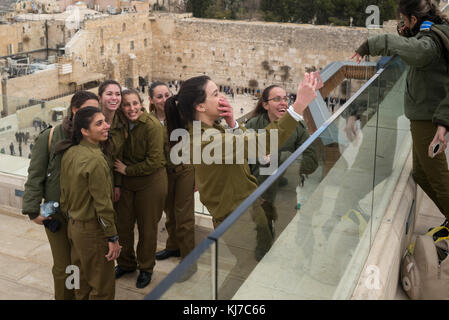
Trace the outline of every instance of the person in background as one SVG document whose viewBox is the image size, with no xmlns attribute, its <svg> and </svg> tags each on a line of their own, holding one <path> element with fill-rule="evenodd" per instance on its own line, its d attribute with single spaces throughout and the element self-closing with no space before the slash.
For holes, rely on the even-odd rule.
<svg viewBox="0 0 449 320">
<path fill-rule="evenodd" d="M 102 144 L 103 150 L 108 156 L 108 162 L 113 173 L 114 196 L 112 201 L 116 202 L 119 200 L 122 181 L 122 176 L 119 174 L 113 171 L 113 165 L 115 160 L 119 158 L 123 148 L 124 143 L 127 137 L 127 129 L 126 124 L 127 122 L 122 113 L 120 107 L 122 100 L 122 87 L 116 80 L 106 80 L 98 87 L 98 95 L 101 109 L 105 117 L 106 121 L 110 126 L 108 140 Z"/>
<path fill-rule="evenodd" d="M 168 235 L 165 249 L 156 253 L 156 260 L 164 260 L 170 257 L 179 257 L 184 258 L 195 248 L 195 226 L 194 203 L 195 175 L 193 165 L 186 164 L 174 165 L 170 160 L 170 147 L 166 125 L 165 104 L 166 100 L 171 97 L 171 93 L 167 85 L 162 82 L 154 82 L 150 88 L 150 110 L 161 123 L 164 127 L 164 143 L 166 160 L 167 164 L 166 166 L 168 181 L 168 194 L 165 207 L 166 219 L 165 225 Z"/>
</svg>

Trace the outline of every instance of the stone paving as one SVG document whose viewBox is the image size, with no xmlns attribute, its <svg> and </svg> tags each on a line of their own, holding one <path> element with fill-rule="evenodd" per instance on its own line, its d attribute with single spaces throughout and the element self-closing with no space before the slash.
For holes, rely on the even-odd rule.
<svg viewBox="0 0 449 320">
<path fill-rule="evenodd" d="M 51 272 L 52 264 L 52 257 L 49 244 L 43 227 L 32 222 L 26 217 L 13 212 L 0 211 L 0 264 L 0 300 L 53 300 L 53 281 Z M 136 289 L 135 284 L 138 272 L 126 275 L 116 281 L 116 298 L 121 300 L 142 299 L 180 262 L 180 258 L 170 258 L 163 261 L 157 261 L 151 282 L 145 289 Z M 196 224 L 196 243 L 200 243 L 212 230 L 211 223 L 202 225 Z M 164 249 L 167 236 L 164 226 L 165 220 L 164 217 L 159 223 L 158 250 Z"/>
</svg>

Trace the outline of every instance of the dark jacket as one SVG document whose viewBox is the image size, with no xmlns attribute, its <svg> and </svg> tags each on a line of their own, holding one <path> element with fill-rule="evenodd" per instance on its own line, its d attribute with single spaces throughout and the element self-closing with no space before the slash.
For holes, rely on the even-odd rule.
<svg viewBox="0 0 449 320">
<path fill-rule="evenodd" d="M 42 131 L 36 139 L 33 148 L 30 164 L 28 170 L 28 176 L 26 181 L 22 207 L 22 213 L 29 215 L 30 219 L 36 218 L 40 213 L 40 205 L 43 198 L 45 202 L 50 201 L 60 201 L 60 175 L 62 154 L 56 154 L 54 151 L 55 144 L 58 142 L 68 138 L 63 129 L 62 125 L 57 125 L 54 130 L 50 147 L 50 153 L 48 150 L 48 144 L 51 127 Z"/>
<path fill-rule="evenodd" d="M 407 76 L 406 82 L 404 106 L 405 115 L 411 120 L 431 120 L 433 123 L 449 127 L 449 66 L 445 58 L 442 45 L 437 35 L 432 30 L 420 31 L 416 36 L 408 38 L 397 35 L 389 34 L 384 34 L 368 38 L 367 45 L 361 47 L 356 51 L 362 55 L 368 54 L 373 56 L 380 55 L 389 56 L 398 55 L 404 62 L 410 66 Z M 449 28 L 449 25 L 438 25 L 442 28 Z"/>
<path fill-rule="evenodd" d="M 166 162 L 164 150 L 164 129 L 158 119 L 144 110 L 143 114 L 136 120 L 134 127 L 129 129 L 128 137 L 125 141 L 123 148 L 123 153 L 122 162 L 127 165 L 126 172 L 127 176 L 145 176 L 150 175 L 160 168 L 165 167 Z"/>
</svg>

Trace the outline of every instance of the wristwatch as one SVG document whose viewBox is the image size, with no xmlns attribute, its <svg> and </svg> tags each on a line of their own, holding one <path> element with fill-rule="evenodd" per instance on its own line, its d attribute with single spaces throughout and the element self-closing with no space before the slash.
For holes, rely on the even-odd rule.
<svg viewBox="0 0 449 320">
<path fill-rule="evenodd" d="M 119 239 L 118 233 L 117 235 L 115 235 L 111 237 L 108 238 L 108 242 L 116 243 Z"/>
</svg>

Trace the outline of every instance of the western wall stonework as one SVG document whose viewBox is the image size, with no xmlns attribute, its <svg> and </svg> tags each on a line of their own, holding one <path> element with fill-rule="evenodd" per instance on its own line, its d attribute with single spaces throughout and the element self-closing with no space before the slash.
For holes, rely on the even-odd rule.
<svg viewBox="0 0 449 320">
<path fill-rule="evenodd" d="M 147 14 L 142 14 L 135 13 L 131 14 L 116 15 L 105 18 L 85 21 L 85 29 L 89 32 L 92 37 L 92 46 L 88 47 L 83 58 L 88 66 L 89 71 L 104 73 L 106 77 L 120 81 L 124 85 L 130 86 L 129 81 L 133 82 L 132 86 L 136 87 L 139 75 L 143 78 L 151 79 L 152 61 L 153 59 L 151 23 Z"/>
<path fill-rule="evenodd" d="M 152 22 L 152 49 L 153 55 L 152 78 L 159 80 L 176 80 L 185 79 L 200 74 L 207 74 L 218 84 L 234 87 L 249 88 L 255 85 L 261 89 L 272 84 L 279 84 L 294 92 L 305 71 L 314 68 L 318 70 L 335 61 L 349 60 L 355 50 L 369 35 L 391 31 L 391 28 L 376 30 L 361 28 L 337 27 L 257 22 L 227 21 L 187 18 L 178 18 L 160 15 Z"/>
<path fill-rule="evenodd" d="M 0 25 L 0 54 L 7 55 L 7 44 L 13 44 L 15 54 L 19 42 L 23 42 L 23 51 L 46 48 L 47 40 L 50 48 L 65 44 L 66 53 L 72 56 L 73 78 L 89 77 L 89 73 L 103 73 L 107 79 L 114 79 L 128 87 L 137 87 L 141 76 L 149 81 L 160 80 L 164 81 L 183 80 L 196 75 L 207 74 L 219 85 L 240 88 L 262 89 L 274 83 L 283 86 L 290 92 L 294 92 L 305 71 L 323 68 L 332 62 L 350 59 L 355 49 L 372 33 L 395 32 L 392 27 L 375 30 L 356 28 L 255 22 L 200 19 L 192 18 L 190 14 L 130 13 L 85 20 L 77 34 L 68 35 L 63 23 L 48 21 L 48 39 L 44 21 L 17 23 L 6 25 Z M 40 81 L 47 86 L 48 90 L 35 89 L 20 90 L 20 86 L 10 89 L 7 94 L 35 98 L 43 98 L 55 96 L 50 91 L 58 93 L 66 91 L 67 83 L 64 79 L 54 80 L 43 77 Z M 27 82 L 27 75 L 14 80 Z"/>
</svg>

